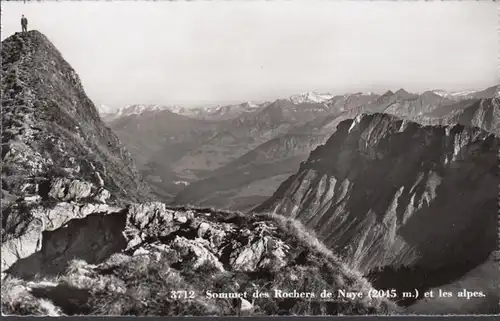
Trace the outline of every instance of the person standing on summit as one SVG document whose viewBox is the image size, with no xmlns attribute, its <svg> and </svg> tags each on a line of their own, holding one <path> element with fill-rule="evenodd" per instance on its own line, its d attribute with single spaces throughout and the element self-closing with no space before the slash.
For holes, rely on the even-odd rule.
<svg viewBox="0 0 500 321">
<path fill-rule="evenodd" d="M 27 28 L 28 22 L 27 18 L 23 15 L 22 14 L 21 22 L 22 30 L 23 32 L 27 32 Z"/>
</svg>

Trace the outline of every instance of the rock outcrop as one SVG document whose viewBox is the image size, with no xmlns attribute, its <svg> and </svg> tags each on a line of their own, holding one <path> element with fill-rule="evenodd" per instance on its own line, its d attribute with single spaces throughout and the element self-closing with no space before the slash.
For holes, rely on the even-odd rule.
<svg viewBox="0 0 500 321">
<path fill-rule="evenodd" d="M 279 269 L 287 264 L 289 246 L 282 241 L 277 230 L 276 223 L 247 219 L 247 227 L 236 223 L 244 217 L 226 212 L 213 212 L 205 210 L 183 209 L 178 210 L 166 207 L 164 203 L 147 203 L 133 204 L 125 208 L 113 208 L 106 205 L 92 204 L 79 205 L 64 203 L 59 203 L 51 209 L 45 209 L 45 213 L 41 214 L 42 208 L 31 209 L 32 216 L 40 219 L 24 229 L 30 230 L 32 235 L 41 235 L 40 230 L 46 236 L 35 243 L 24 237 L 15 238 L 16 244 L 21 243 L 23 252 L 8 242 L 3 244 L 2 259 L 7 260 L 12 256 L 15 263 L 9 273 L 25 278 L 33 278 L 36 274 L 51 275 L 63 273 L 72 256 L 83 258 L 88 262 L 97 262 L 103 257 L 122 251 L 131 255 L 153 254 L 157 256 L 163 253 L 175 253 L 185 265 L 190 261 L 195 269 L 208 262 L 221 271 L 228 270 L 249 272 L 261 269 Z M 100 235 L 92 237 L 98 227 Z M 230 223 L 224 220 L 235 221 Z"/>
<path fill-rule="evenodd" d="M 135 285 L 126 281 L 126 276 L 113 270 L 126 268 L 130 264 L 140 264 L 142 269 L 162 264 L 164 273 L 173 273 L 183 289 L 189 289 L 206 303 L 215 304 L 206 294 L 207 290 L 215 289 L 215 284 L 202 286 L 186 281 L 184 274 L 196 274 L 196 278 L 212 278 L 226 276 L 239 281 L 234 284 L 228 282 L 219 292 L 250 292 L 255 288 L 271 293 L 276 289 L 292 292 L 303 279 L 278 281 L 278 275 L 287 275 L 300 272 L 300 268 L 317 270 L 316 282 L 325 282 L 322 287 L 311 281 L 307 288 L 318 296 L 323 289 L 345 289 L 367 293 L 373 289 L 363 277 L 340 261 L 304 230 L 296 222 L 272 215 L 247 215 L 203 209 L 169 208 L 164 203 L 135 203 L 122 208 L 113 208 L 107 205 L 87 203 L 83 205 L 58 203 L 51 209 L 32 208 L 27 216 L 40 218 L 27 224 L 19 235 L 2 244 L 2 258 L 7 280 L 12 277 L 30 281 L 26 286 L 38 298 L 52 301 L 65 314 L 93 313 L 110 314 L 110 310 L 99 312 L 91 302 L 101 295 L 113 300 L 133 290 Z M 386 299 L 365 299 L 343 302 L 339 297 L 330 303 L 317 297 L 312 300 L 319 308 L 334 314 L 350 311 L 355 314 L 398 312 L 397 306 Z M 263 314 L 283 314 L 288 306 L 300 306 L 304 299 L 271 298 L 274 304 L 272 309 L 259 300 L 255 304 Z M 82 290 L 87 292 L 80 308 L 72 306 L 71 296 Z M 231 313 L 231 309 L 213 308 L 208 314 L 218 315 Z M 139 266 L 127 272 L 133 275 L 142 271 Z M 59 280 L 47 285 L 40 282 L 47 279 Z M 55 293 L 64 290 L 66 301 Z M 140 316 L 145 313 L 146 309 L 134 312 Z M 119 310 L 126 315 L 131 311 Z M 110 273 L 115 276 L 108 280 Z M 186 314 L 197 312 L 188 310 Z"/>
</svg>

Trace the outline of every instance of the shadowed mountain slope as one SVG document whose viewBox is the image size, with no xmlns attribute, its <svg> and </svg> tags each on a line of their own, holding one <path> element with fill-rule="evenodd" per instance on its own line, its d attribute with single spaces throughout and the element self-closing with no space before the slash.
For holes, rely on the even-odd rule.
<svg viewBox="0 0 500 321">
<path fill-rule="evenodd" d="M 462 225 L 474 217 L 474 212 L 482 209 L 482 214 L 476 224 L 486 224 L 494 219 L 497 177 L 496 170 L 498 139 L 493 135 L 476 128 L 468 128 L 460 125 L 445 127 L 426 127 L 384 114 L 362 115 L 355 119 L 342 122 L 333 136 L 323 145 L 314 150 L 307 161 L 302 164 L 299 171 L 282 184 L 276 193 L 257 209 L 268 210 L 299 219 L 317 230 L 329 245 L 342 248 L 352 241 L 350 231 L 363 237 L 355 247 L 346 250 L 359 266 L 367 268 L 378 265 L 419 263 L 423 265 L 440 266 L 445 255 L 439 247 L 427 247 L 430 237 L 455 239 L 467 225 Z M 429 235 L 411 235 L 411 224 L 425 224 L 421 217 L 431 216 L 436 212 L 441 213 L 442 223 L 446 225 L 461 221 L 451 231 L 451 235 L 435 236 L 430 228 Z M 461 259 L 460 255 L 471 249 L 465 246 L 448 253 L 448 262 Z M 396 256 L 372 255 L 369 252 L 384 253 L 395 247 L 405 251 Z M 488 232 L 473 237 L 485 238 L 492 237 Z M 455 199 L 457 193 L 470 195 L 466 198 Z M 493 250 L 484 248 L 485 254 Z M 386 234 L 390 229 L 396 234 Z M 360 251 L 359 246 L 365 247 L 365 251 Z M 369 235 L 359 232 L 364 229 Z M 473 251 L 478 256 L 480 251 Z"/>
<path fill-rule="evenodd" d="M 359 115 L 356 119 L 341 122 L 333 136 L 323 145 L 315 149 L 297 172 L 283 183 L 272 197 L 256 208 L 255 211 L 269 211 L 299 220 L 317 232 L 320 239 L 354 266 L 376 278 L 387 278 L 375 283 L 379 287 L 427 288 L 450 283 L 485 261 L 497 247 L 498 138 L 482 129 L 460 125 L 448 126 L 424 126 L 384 114 Z"/>
<path fill-rule="evenodd" d="M 133 156 L 141 173 L 152 188 L 156 195 L 164 201 L 170 201 L 181 188 L 175 183 L 184 179 L 170 165 L 182 158 L 188 152 L 198 148 L 209 141 L 216 131 L 217 123 L 203 120 L 190 118 L 186 116 L 176 114 L 167 110 L 146 111 L 139 115 L 133 115 L 121 117 L 109 122 L 109 125 L 125 144 Z M 185 166 L 190 166 L 186 162 Z"/>
</svg>

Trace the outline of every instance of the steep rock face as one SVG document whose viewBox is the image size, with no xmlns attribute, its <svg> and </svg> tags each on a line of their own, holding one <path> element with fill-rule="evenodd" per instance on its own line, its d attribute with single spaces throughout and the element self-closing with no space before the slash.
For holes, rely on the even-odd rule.
<svg viewBox="0 0 500 321">
<path fill-rule="evenodd" d="M 75 202 L 92 202 L 116 204 L 152 199 L 148 188 L 136 171 L 132 159 L 118 139 L 101 121 L 94 105 L 86 95 L 76 73 L 46 37 L 37 31 L 17 33 L 2 42 L 2 174 L 2 272 L 18 259 L 31 255 L 41 247 L 42 232 L 57 229 L 72 219 L 84 217 L 95 210 L 96 205 L 89 209 L 86 205 L 70 205 Z M 52 207 L 62 201 L 67 205 Z"/>
<path fill-rule="evenodd" d="M 468 128 L 460 125 L 445 127 L 426 127 L 384 114 L 362 115 L 353 120 L 346 120 L 339 125 L 336 133 L 324 145 L 317 148 L 296 174 L 285 181 L 271 198 L 258 207 L 257 211 L 265 210 L 296 218 L 315 230 L 323 241 L 348 259 L 351 264 L 366 272 L 376 267 L 393 266 L 413 266 L 429 270 L 434 270 L 455 265 L 462 266 L 464 262 L 473 266 L 486 259 L 496 247 L 496 205 L 498 181 L 497 164 L 498 139 L 493 135 L 476 128 Z"/>
<path fill-rule="evenodd" d="M 35 30 L 24 34 L 17 33 L 2 42 L 2 155 L 2 188 L 12 194 L 19 196 L 40 195 L 43 199 L 55 177 L 84 180 L 96 186 L 106 186 L 116 199 L 135 201 L 148 196 L 149 190 L 137 173 L 130 155 L 109 128 L 102 123 L 94 105 L 86 95 L 77 74 L 45 36 Z"/>
<path fill-rule="evenodd" d="M 3 217 L 2 244 L 1 250 L 2 258 L 2 273 L 4 273 L 13 265 L 20 260 L 28 258 L 42 250 L 44 242 L 46 242 L 47 233 L 53 231 L 63 228 L 71 221 L 85 218 L 90 215 L 94 214 L 102 216 L 119 211 L 119 208 L 105 204 L 85 203 L 72 203 L 62 202 L 56 203 L 51 206 L 44 204 L 38 205 L 22 201 L 18 201 L 10 207 Z M 40 264 L 30 259 L 29 264 L 19 263 L 23 268 L 31 269 L 38 271 Z M 90 233 L 101 235 L 105 231 L 97 229 L 98 227 L 94 226 L 95 229 Z M 86 235 L 87 239 L 83 239 L 80 241 L 88 242 L 96 238 L 90 235 Z M 53 252 L 50 259 L 55 259 Z M 106 244 L 100 244 L 101 247 Z"/>
</svg>

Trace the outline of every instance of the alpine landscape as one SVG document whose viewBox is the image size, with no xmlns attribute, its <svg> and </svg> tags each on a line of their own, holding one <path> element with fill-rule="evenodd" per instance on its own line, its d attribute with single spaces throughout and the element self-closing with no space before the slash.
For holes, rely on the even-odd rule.
<svg viewBox="0 0 500 321">
<path fill-rule="evenodd" d="M 355 91 L 335 94 L 311 91 L 270 99 L 195 106 L 143 103 L 112 107 L 91 101 L 76 70 L 68 63 L 49 33 L 34 30 L 13 33 L 1 42 L 2 159 L 2 234 L 1 257 L 3 315 L 72 316 L 78 315 L 195 316 L 479 314 L 500 314 L 500 277 L 498 243 L 498 164 L 500 129 L 500 89 L 496 84 L 468 91 L 386 89 L 379 92 Z"/>
</svg>

